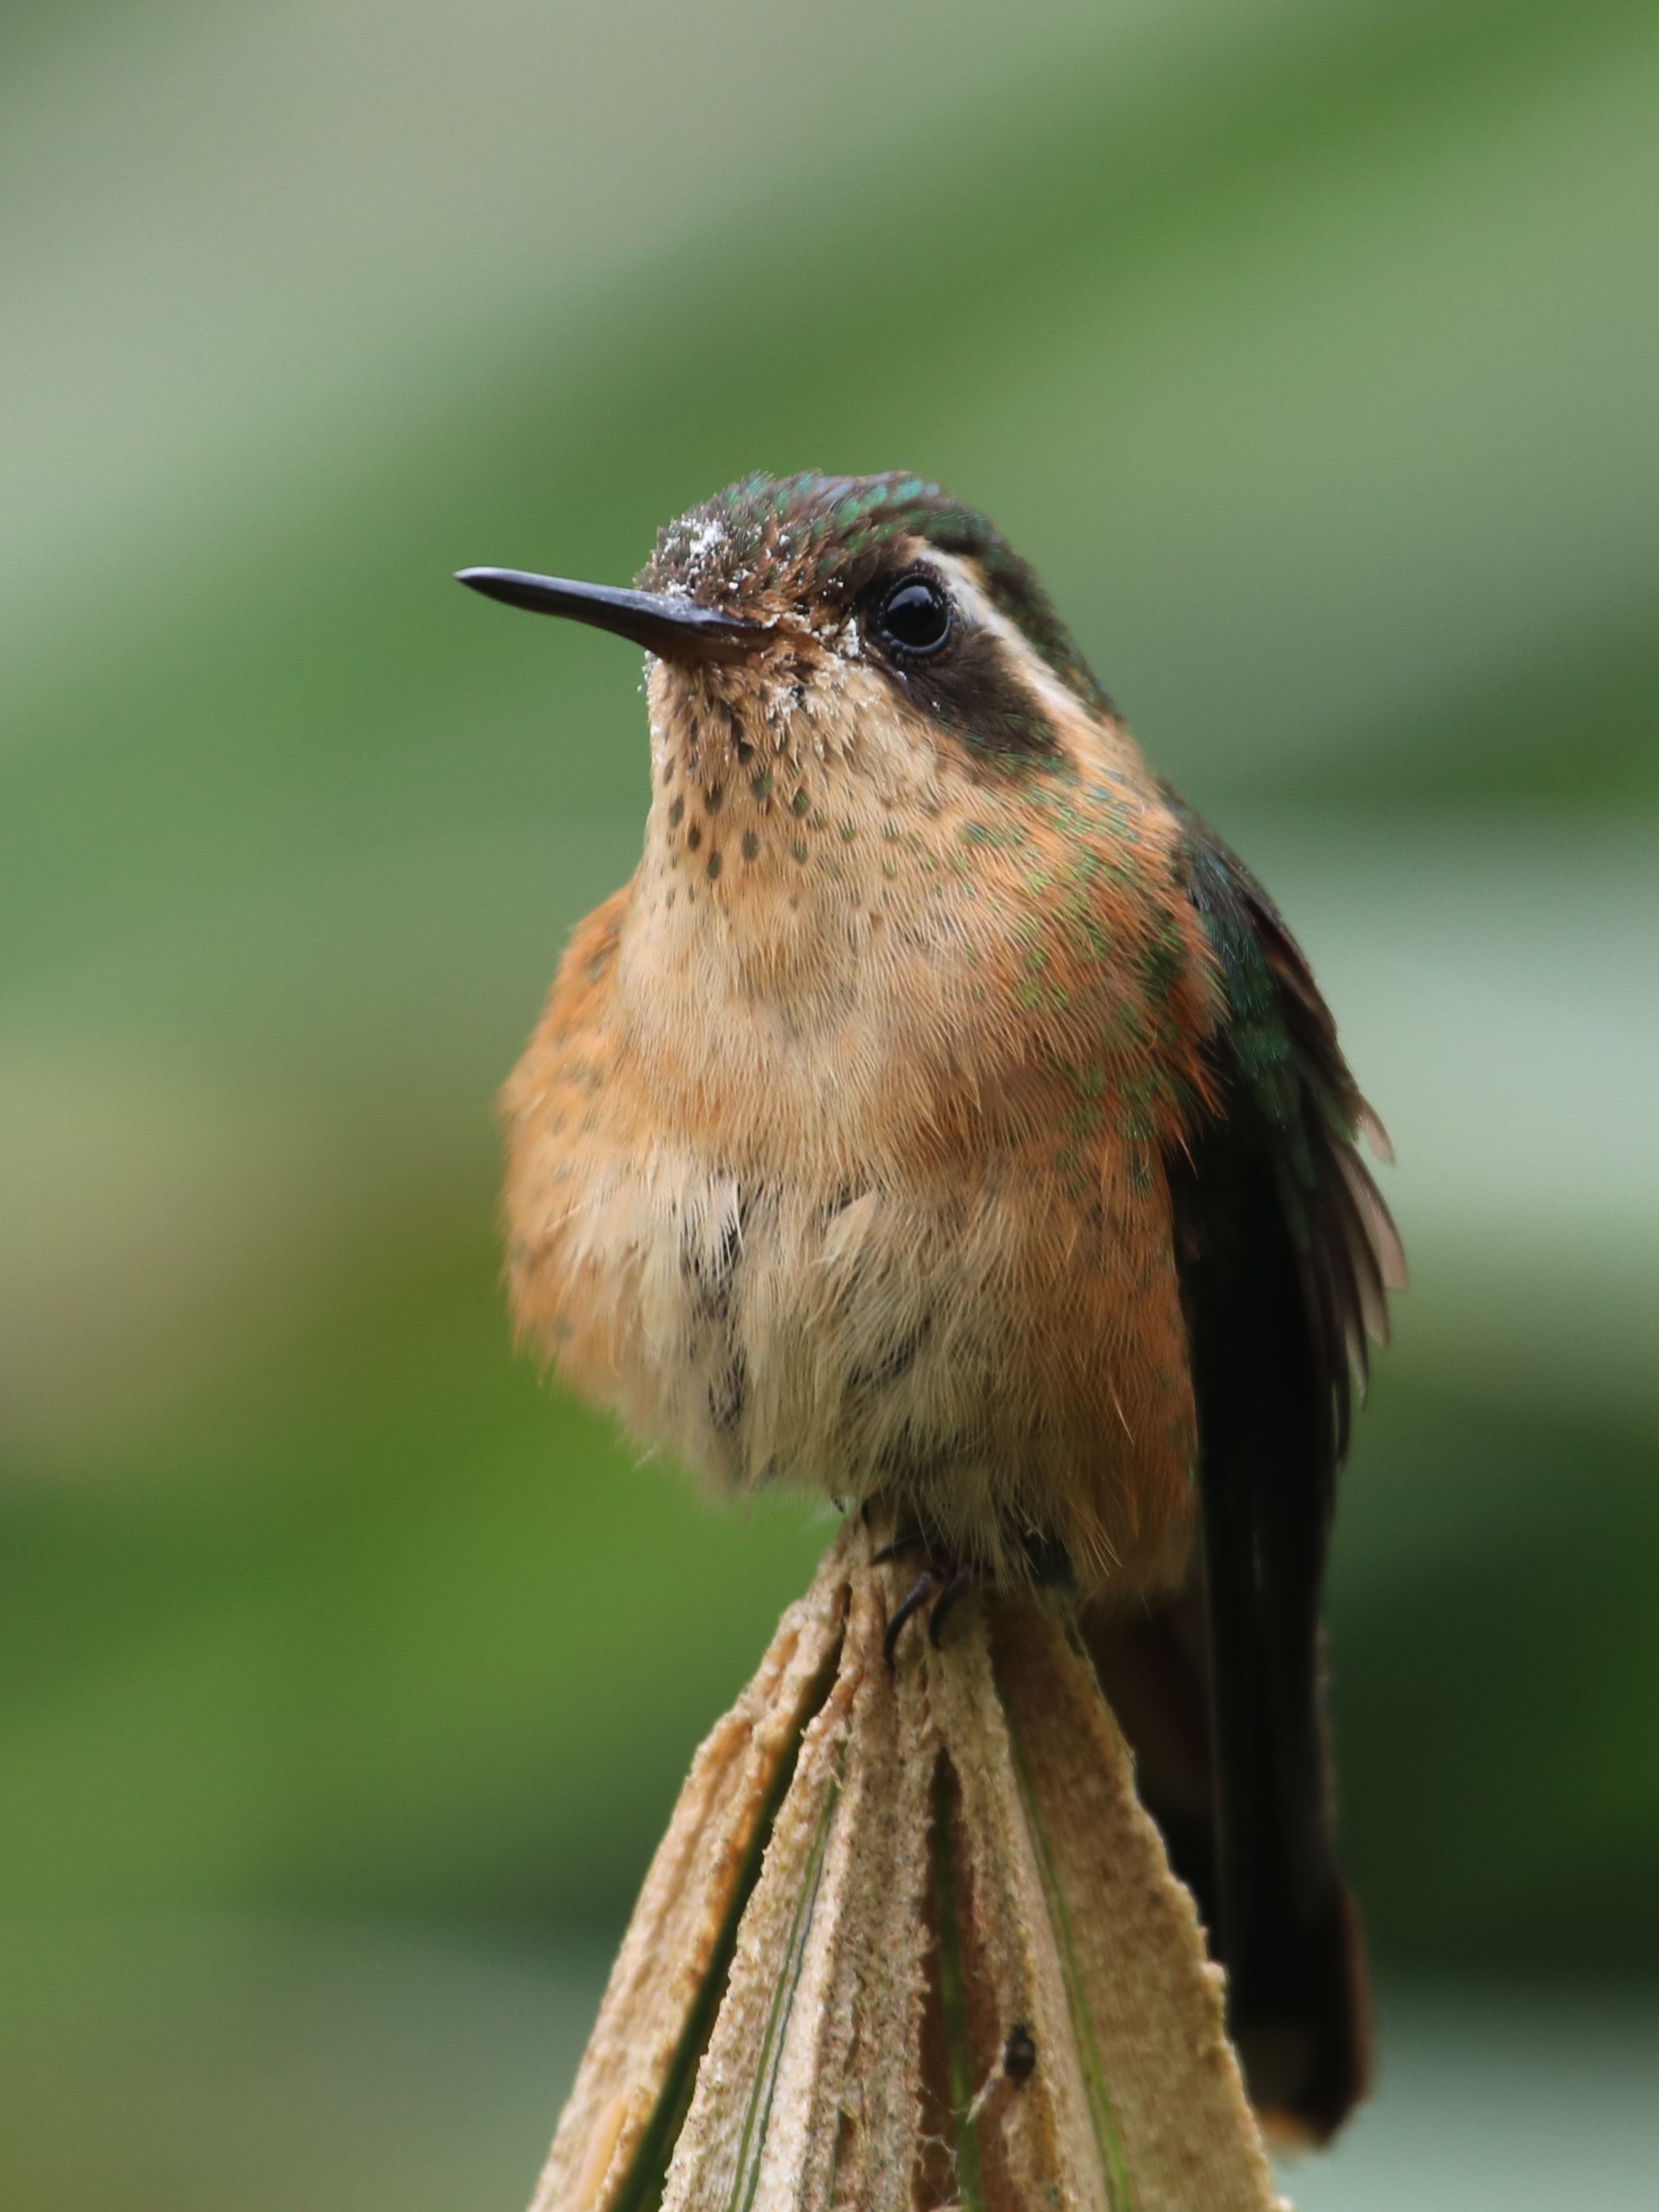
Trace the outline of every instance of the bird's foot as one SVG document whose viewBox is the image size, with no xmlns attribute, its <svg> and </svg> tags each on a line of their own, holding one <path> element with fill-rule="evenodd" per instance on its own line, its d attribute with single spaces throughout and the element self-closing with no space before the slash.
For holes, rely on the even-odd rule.
<svg viewBox="0 0 1659 2212">
<path fill-rule="evenodd" d="M 890 1667 L 904 1630 L 919 1614 L 927 1613 L 930 1642 L 938 1650 L 951 1615 L 966 1595 L 998 1586 L 999 1574 L 988 1563 L 964 1561 L 948 1540 L 921 1522 L 907 1520 L 872 1554 L 872 1565 L 890 1565 L 913 1555 L 920 1560 L 916 1579 L 890 1616 L 884 1636 L 884 1650 Z M 1037 1589 L 1067 1589 L 1074 1581 L 1071 1560 L 1060 1540 L 1010 1522 L 1005 1528 L 1009 1557 L 1023 1556 L 1024 1574 L 1018 1578 Z M 879 1528 L 887 1513 L 878 1498 L 866 1499 L 860 1513 L 866 1528 Z"/>
<path fill-rule="evenodd" d="M 875 1556 L 878 1561 L 890 1560 L 907 1550 L 922 1548 L 927 1554 L 915 1582 L 889 1618 L 883 1646 L 889 1668 L 895 1664 L 899 1641 L 907 1625 L 922 1613 L 927 1613 L 929 1639 L 934 1649 L 940 1649 L 944 1631 L 950 1616 L 964 1596 L 985 1585 L 982 1571 L 939 1558 L 919 1534 L 897 1537 Z"/>
</svg>

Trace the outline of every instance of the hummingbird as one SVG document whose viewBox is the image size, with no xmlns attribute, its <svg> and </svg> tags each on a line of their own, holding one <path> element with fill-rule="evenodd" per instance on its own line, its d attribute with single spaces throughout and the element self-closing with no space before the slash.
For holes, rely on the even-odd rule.
<svg viewBox="0 0 1659 2212">
<path fill-rule="evenodd" d="M 1337 1473 L 1404 1256 L 1359 1143 L 1389 1157 L 1302 951 L 1249 870 L 1148 765 L 1035 574 L 983 515 L 914 475 L 746 477 L 665 527 L 631 590 L 485 568 L 459 580 L 497 601 L 609 629 L 645 650 L 651 775 L 643 852 L 634 877 L 575 929 L 538 1026 L 503 1092 L 509 1297 L 518 1330 L 577 1389 L 729 1492 L 793 1482 L 885 1519 L 921 1570 L 889 1632 L 931 1604 L 934 1635 L 964 1589 L 1043 1585 L 1068 1607 L 1135 1753 L 1140 1789 L 1226 1967 L 1230 2025 L 1257 2109 L 1307 2140 L 1327 2138 L 1365 2087 L 1370 2015 L 1358 1922 L 1334 1856 L 1321 1595 Z"/>
</svg>

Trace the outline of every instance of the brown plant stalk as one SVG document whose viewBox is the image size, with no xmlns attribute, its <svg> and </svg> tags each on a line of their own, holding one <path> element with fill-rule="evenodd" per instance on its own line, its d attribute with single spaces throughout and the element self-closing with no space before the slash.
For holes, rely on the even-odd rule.
<svg viewBox="0 0 1659 2212">
<path fill-rule="evenodd" d="M 534 2212 L 1272 2212 L 1273 2184 L 1223 2021 L 1221 1973 L 1208 1961 L 1191 1897 L 1170 1872 L 1159 1833 L 1137 1800 L 1129 1753 L 1085 1659 L 1037 1600 L 1000 1594 L 961 1607 L 939 1650 L 910 1631 L 890 1668 L 882 1650 L 892 1590 L 867 1530 L 848 1524 L 803 1600 L 787 1610 L 757 1676 L 702 1747 L 646 1881 L 531 2209 Z"/>
</svg>

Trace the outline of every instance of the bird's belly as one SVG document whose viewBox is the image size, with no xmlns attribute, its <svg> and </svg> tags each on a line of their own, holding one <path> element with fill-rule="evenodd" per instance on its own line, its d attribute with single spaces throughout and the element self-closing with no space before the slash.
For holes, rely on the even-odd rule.
<svg viewBox="0 0 1659 2212">
<path fill-rule="evenodd" d="M 1193 1416 L 1173 1276 L 1130 1209 L 1079 1200 L 1075 1181 L 1046 1176 L 1023 1155 L 913 1178 L 825 1187 L 769 1176 L 741 1179 L 683 1147 L 584 1156 L 544 1236 L 520 1239 L 514 1285 L 520 1316 L 552 1344 L 570 1381 L 621 1413 L 631 1430 L 736 1489 L 777 1480 L 811 1484 L 848 1503 L 881 1494 L 962 1553 L 1003 1568 L 1032 1534 L 1063 1542 L 1085 1586 L 1127 1579 L 1136 1589 L 1178 1578 L 1187 1553 Z"/>
</svg>

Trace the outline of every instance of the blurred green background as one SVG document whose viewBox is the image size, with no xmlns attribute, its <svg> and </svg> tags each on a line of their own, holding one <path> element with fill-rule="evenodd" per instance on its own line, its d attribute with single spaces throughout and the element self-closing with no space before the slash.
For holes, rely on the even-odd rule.
<svg viewBox="0 0 1659 2212">
<path fill-rule="evenodd" d="M 1332 2160 L 1291 2179 L 1306 2207 L 1651 2205 L 1659 2154 L 1659 1162 L 1654 979 L 1659 823 L 1659 15 L 1616 0 L 1025 0 L 1025 5 L 560 4 L 15 1 L 0 10 L 0 2202 L 43 2212 L 514 2207 L 527 2195 L 627 1906 L 695 1741 L 744 1677 L 828 1533 L 805 1505 L 720 1516 L 514 1360 L 495 1279 L 493 1103 L 574 921 L 632 866 L 646 787 L 636 662 L 613 641 L 501 616 L 448 581 L 470 561 L 626 580 L 661 521 L 747 468 L 918 469 L 987 507 L 1037 565 L 1155 757 L 1265 874 L 1310 949 L 1400 1155 L 1389 1182 L 1416 1269 L 1347 1482 L 1333 1602 L 1346 1849 L 1374 1932 L 1386 2024 L 1379 2098 Z"/>
</svg>

